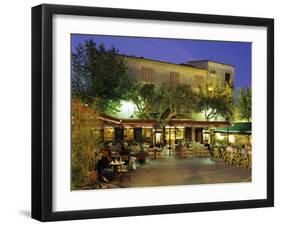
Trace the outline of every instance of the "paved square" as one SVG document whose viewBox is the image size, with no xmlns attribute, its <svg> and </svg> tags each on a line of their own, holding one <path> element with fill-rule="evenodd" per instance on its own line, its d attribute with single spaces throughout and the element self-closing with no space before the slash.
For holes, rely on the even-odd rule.
<svg viewBox="0 0 281 226">
<path fill-rule="evenodd" d="M 251 169 L 240 168 L 238 167 L 226 165 L 222 162 L 218 162 L 214 161 L 209 158 L 180 159 L 170 158 L 171 159 L 157 160 L 148 160 L 145 164 L 141 165 L 133 172 L 131 172 L 130 181 L 128 178 L 124 178 L 121 182 L 121 187 L 144 187 L 157 186 L 180 185 L 205 184 L 222 183 L 245 182 L 251 182 Z"/>
</svg>

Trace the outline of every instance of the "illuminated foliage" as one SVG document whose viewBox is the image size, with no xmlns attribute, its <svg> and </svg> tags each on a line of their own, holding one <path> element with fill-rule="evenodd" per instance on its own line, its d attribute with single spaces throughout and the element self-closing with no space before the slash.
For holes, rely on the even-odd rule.
<svg viewBox="0 0 281 226">
<path fill-rule="evenodd" d="M 251 121 L 252 113 L 252 92 L 251 88 L 247 88 L 249 87 L 245 88 L 240 88 L 237 93 L 238 93 L 238 103 L 237 105 L 240 119 L 248 121 Z"/>
<path fill-rule="evenodd" d="M 140 118 L 147 119 L 156 119 L 160 123 L 169 121 L 173 118 L 188 115 L 193 109 L 194 111 L 197 101 L 197 95 L 193 92 L 189 86 L 183 84 L 183 85 L 172 86 L 168 85 L 164 85 L 157 89 L 154 85 L 150 84 L 138 84 L 134 90 L 131 94 L 131 98 L 137 107 L 138 111 L 137 113 Z"/>
<path fill-rule="evenodd" d="M 199 90 L 199 99 L 197 107 L 198 112 L 199 111 L 203 111 L 205 116 L 206 120 L 216 119 L 220 116 L 228 120 L 233 116 L 234 108 L 232 95 L 233 93 L 232 83 L 226 84 L 227 85 L 222 85 L 220 80 L 216 78 L 212 78 L 207 80 L 206 85 L 205 87 L 200 87 Z"/>
<path fill-rule="evenodd" d="M 89 171 L 94 170 L 95 164 L 95 158 L 100 140 L 100 122 L 98 118 L 98 112 L 92 109 L 86 105 L 81 103 L 78 99 L 73 99 L 72 102 L 72 154 L 71 152 L 72 175 L 71 179 L 72 185 L 72 189 L 75 189 L 81 187 L 85 181 Z"/>
<path fill-rule="evenodd" d="M 120 100 L 124 100 L 133 86 L 134 80 L 128 69 L 123 57 L 118 54 L 118 50 L 113 46 L 107 50 L 103 44 L 97 46 L 95 42 L 89 40 L 78 46 L 72 54 L 72 94 L 82 100 L 84 103 L 91 104 L 95 102 L 96 107 L 103 112 L 108 113 L 115 113 L 120 105 Z"/>
</svg>

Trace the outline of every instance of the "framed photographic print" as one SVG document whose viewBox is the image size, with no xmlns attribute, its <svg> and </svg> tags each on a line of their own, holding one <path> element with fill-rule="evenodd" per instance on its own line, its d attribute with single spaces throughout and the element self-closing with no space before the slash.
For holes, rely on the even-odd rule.
<svg viewBox="0 0 281 226">
<path fill-rule="evenodd" d="M 273 19 L 121 9 L 55 5 L 42 5 L 32 7 L 32 217 L 41 221 L 47 221 L 173 213 L 245 208 L 269 207 L 274 205 L 274 25 Z"/>
</svg>

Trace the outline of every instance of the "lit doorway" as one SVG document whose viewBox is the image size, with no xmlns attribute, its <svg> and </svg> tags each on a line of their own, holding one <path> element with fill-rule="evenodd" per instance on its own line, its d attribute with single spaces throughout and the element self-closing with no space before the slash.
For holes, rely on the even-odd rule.
<svg viewBox="0 0 281 226">
<path fill-rule="evenodd" d="M 155 137 L 155 142 L 156 144 L 160 144 L 161 143 L 162 133 L 160 132 L 156 132 Z"/>
</svg>

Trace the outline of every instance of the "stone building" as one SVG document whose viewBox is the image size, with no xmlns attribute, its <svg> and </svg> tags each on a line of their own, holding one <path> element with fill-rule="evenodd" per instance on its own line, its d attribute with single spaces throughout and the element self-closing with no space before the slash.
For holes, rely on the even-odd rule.
<svg viewBox="0 0 281 226">
<path fill-rule="evenodd" d="M 188 64 L 201 69 L 205 70 L 207 74 L 207 76 L 212 77 L 216 77 L 221 81 L 221 85 L 224 86 L 228 83 L 234 81 L 235 68 L 233 65 L 221 63 L 219 62 L 207 60 L 200 60 L 198 61 L 189 61 Z"/>
<path fill-rule="evenodd" d="M 158 88 L 164 84 L 169 84 L 173 85 L 186 84 L 192 87 L 196 87 L 200 84 L 204 83 L 206 77 L 209 72 L 205 69 L 198 68 L 191 65 L 185 64 L 176 64 L 148 59 L 132 57 L 125 57 L 126 62 L 129 68 L 133 74 L 139 82 L 150 83 L 154 84 Z"/>
</svg>

